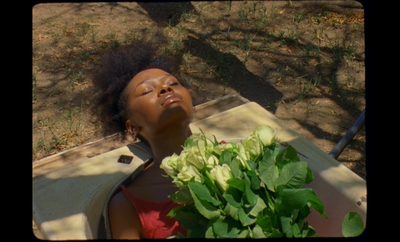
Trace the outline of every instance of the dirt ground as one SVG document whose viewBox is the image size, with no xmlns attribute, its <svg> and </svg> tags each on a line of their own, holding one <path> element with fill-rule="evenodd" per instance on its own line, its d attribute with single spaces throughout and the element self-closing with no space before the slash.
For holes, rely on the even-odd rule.
<svg viewBox="0 0 400 242">
<path fill-rule="evenodd" d="M 46 3 L 33 6 L 32 96 L 33 126 L 32 160 L 36 160 L 97 139 L 102 137 L 89 113 L 93 92 L 89 76 L 98 63 L 98 57 L 104 50 L 125 44 L 157 29 L 161 30 L 169 40 L 165 48 L 182 59 L 180 78 L 191 93 L 195 105 L 232 93 L 238 94 L 259 104 L 328 154 L 353 124 L 366 107 L 365 92 L 365 59 L 364 14 L 363 6 L 357 1 L 292 1 L 233 1 L 201 2 L 162 3 L 113 2 L 101 3 Z M 337 159 L 361 177 L 366 179 L 366 135 L 364 125 Z"/>
</svg>

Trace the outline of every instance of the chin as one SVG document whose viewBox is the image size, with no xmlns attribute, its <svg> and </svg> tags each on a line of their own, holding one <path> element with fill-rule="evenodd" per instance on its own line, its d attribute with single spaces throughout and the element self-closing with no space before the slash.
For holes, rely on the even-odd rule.
<svg viewBox="0 0 400 242">
<path fill-rule="evenodd" d="M 180 105 L 173 105 L 177 103 L 173 103 L 168 105 L 161 115 L 159 120 L 163 122 L 168 122 L 166 123 L 173 121 L 174 123 L 175 124 L 181 122 L 189 124 L 193 119 L 194 113 L 193 108 L 189 108 L 187 111 L 188 108 L 185 108 Z"/>
</svg>

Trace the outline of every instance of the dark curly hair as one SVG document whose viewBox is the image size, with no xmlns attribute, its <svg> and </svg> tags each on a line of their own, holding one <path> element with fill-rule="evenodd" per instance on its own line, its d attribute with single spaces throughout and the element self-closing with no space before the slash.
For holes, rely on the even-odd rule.
<svg viewBox="0 0 400 242">
<path fill-rule="evenodd" d="M 151 68 L 158 68 L 175 75 L 179 64 L 175 57 L 164 55 L 159 55 L 158 51 L 163 41 L 160 37 L 147 41 L 139 41 L 129 45 L 105 52 L 101 57 L 98 71 L 92 77 L 93 84 L 97 91 L 98 95 L 92 110 L 95 116 L 102 127 L 102 132 L 104 136 L 120 132 L 122 140 L 126 138 L 126 128 L 125 123 L 128 118 L 129 112 L 127 108 L 127 101 L 128 93 L 125 88 L 136 74 L 143 70 Z"/>
</svg>

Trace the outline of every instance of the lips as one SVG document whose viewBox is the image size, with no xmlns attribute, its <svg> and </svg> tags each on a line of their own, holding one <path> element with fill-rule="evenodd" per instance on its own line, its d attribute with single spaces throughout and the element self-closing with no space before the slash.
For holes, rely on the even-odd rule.
<svg viewBox="0 0 400 242">
<path fill-rule="evenodd" d="M 174 93 L 170 93 L 172 94 L 168 94 L 163 97 L 161 101 L 161 106 L 163 106 L 173 103 L 177 102 L 182 101 L 182 97 L 178 94 Z"/>
</svg>

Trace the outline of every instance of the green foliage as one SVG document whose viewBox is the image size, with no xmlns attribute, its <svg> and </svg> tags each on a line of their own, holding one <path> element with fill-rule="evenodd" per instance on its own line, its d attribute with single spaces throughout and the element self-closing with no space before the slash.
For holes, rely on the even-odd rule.
<svg viewBox="0 0 400 242">
<path fill-rule="evenodd" d="M 364 225 L 363 221 L 361 217 L 358 213 L 354 212 L 351 212 L 347 213 L 343 221 L 342 226 L 342 233 L 344 237 L 355 237 L 361 235 L 364 230 Z"/>
<path fill-rule="evenodd" d="M 170 195 L 171 199 L 185 205 L 174 208 L 169 215 L 175 217 L 180 224 L 188 230 L 188 237 L 217 238 L 251 238 L 292 237 L 301 238 L 315 236 L 315 231 L 306 221 L 312 207 L 324 217 L 328 218 L 324 212 L 324 206 L 315 193 L 312 188 L 302 188 L 303 185 L 313 180 L 313 175 L 306 162 L 300 160 L 296 150 L 290 144 L 286 147 L 278 143 L 274 137 L 275 133 L 270 127 L 260 126 L 249 137 L 238 143 L 227 143 L 207 140 L 203 133 L 194 135 L 185 142 L 183 151 L 180 156 L 168 157 L 163 160 L 162 168 L 178 167 L 183 164 L 200 167 L 199 171 L 204 179 L 176 182 L 180 189 L 177 193 Z M 203 166 L 199 165 L 199 161 L 187 161 L 193 157 L 187 153 L 202 154 Z M 178 168 L 175 175 L 170 169 L 169 175 L 175 181 L 181 172 Z M 217 164 L 206 163 L 212 156 L 216 156 Z M 223 182 L 227 182 L 227 189 L 224 189 Z M 220 173 L 213 171 L 218 166 Z M 191 198 L 187 198 L 189 189 Z M 202 221 L 201 225 L 198 221 Z"/>
</svg>

